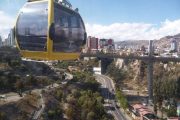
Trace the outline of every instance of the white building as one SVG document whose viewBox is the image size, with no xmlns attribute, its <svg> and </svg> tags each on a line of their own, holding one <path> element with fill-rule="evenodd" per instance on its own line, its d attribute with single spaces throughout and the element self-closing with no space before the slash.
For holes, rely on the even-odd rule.
<svg viewBox="0 0 180 120">
<path fill-rule="evenodd" d="M 2 38 L 0 35 L 0 47 L 3 45 Z"/>
<path fill-rule="evenodd" d="M 171 42 L 171 46 L 170 50 L 174 52 L 178 52 L 178 43 L 175 37 L 174 40 L 173 38 Z"/>
<path fill-rule="evenodd" d="M 13 31 L 13 29 L 11 29 L 7 39 L 5 39 L 5 45 L 8 46 L 15 46 L 15 37 Z"/>
<path fill-rule="evenodd" d="M 98 74 L 101 75 L 101 68 L 99 67 L 94 67 L 93 70 L 94 74 Z"/>
</svg>

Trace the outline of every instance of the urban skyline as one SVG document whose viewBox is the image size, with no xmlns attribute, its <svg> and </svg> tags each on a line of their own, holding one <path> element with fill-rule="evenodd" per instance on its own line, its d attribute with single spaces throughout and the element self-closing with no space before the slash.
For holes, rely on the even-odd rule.
<svg viewBox="0 0 180 120">
<path fill-rule="evenodd" d="M 165 2 L 163 0 L 153 0 L 149 1 L 145 0 L 116 0 L 112 1 L 106 0 L 93 0 L 89 1 L 81 0 L 67 0 L 30 0 L 22 7 L 26 0 L 10 0 L 4 0 L 0 2 L 0 64 L 0 120 L 180 120 L 180 36 L 180 16 L 177 11 L 179 11 L 179 0 L 173 0 Z M 14 16 L 21 7 L 17 21 L 13 24 Z M 71 4 L 74 6 L 72 10 Z M 73 9 L 79 6 L 78 9 Z"/>
<path fill-rule="evenodd" d="M 70 0 L 74 8 L 78 7 L 80 13 L 84 19 L 88 35 L 97 37 L 106 38 L 110 39 L 111 38 L 116 41 L 127 40 L 143 40 L 158 39 L 165 36 L 170 35 L 174 35 L 180 33 L 180 28 L 177 26 L 180 26 L 180 18 L 179 14 L 180 8 L 179 3 L 180 1 L 176 0 L 169 0 L 165 2 L 162 0 L 154 0 L 148 1 L 140 0 L 135 2 L 128 0 L 127 1 L 121 0 L 114 0 L 112 3 L 107 0 L 103 1 L 99 1 L 91 0 L 93 1 L 74 0 Z M 0 33 L 3 38 L 4 39 L 8 37 L 8 33 L 10 29 L 14 25 L 17 14 L 19 10 L 27 0 L 15 0 L 12 2 L 9 0 L 4 0 L 0 2 L 0 15 L 2 16 L 0 19 L 0 26 L 4 26 L 0 28 Z M 89 10 L 89 7 L 94 8 Z M 106 11 L 106 14 L 103 12 Z"/>
</svg>

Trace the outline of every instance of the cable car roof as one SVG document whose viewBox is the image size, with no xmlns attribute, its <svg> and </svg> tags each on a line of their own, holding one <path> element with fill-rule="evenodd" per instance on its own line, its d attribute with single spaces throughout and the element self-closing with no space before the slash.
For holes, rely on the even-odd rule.
<svg viewBox="0 0 180 120">
<path fill-rule="evenodd" d="M 55 0 L 55 3 L 57 1 L 59 3 L 70 8 L 72 8 L 72 7 L 71 3 L 67 0 Z"/>
<path fill-rule="evenodd" d="M 71 10 L 72 10 L 78 13 L 78 12 L 79 11 L 77 7 L 75 10 L 72 9 L 72 5 L 69 0 L 55 0 L 53 1 L 65 7 L 70 9 Z M 26 2 L 33 2 L 40 1 L 44 1 L 42 0 L 29 0 Z"/>
<path fill-rule="evenodd" d="M 27 2 L 32 2 L 39 1 L 43 1 L 41 0 L 27 0 Z"/>
</svg>

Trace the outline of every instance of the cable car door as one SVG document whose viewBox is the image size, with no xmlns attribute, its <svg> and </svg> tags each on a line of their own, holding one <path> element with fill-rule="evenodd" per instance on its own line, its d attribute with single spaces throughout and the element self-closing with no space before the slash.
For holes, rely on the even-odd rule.
<svg viewBox="0 0 180 120">
<path fill-rule="evenodd" d="M 72 53 L 79 52 L 72 47 L 74 47 L 73 44 L 74 43 L 72 33 L 72 28 L 70 28 L 70 15 L 66 10 L 66 8 L 62 8 L 64 7 L 60 5 L 56 3 L 54 5 L 54 15 L 55 31 L 55 36 L 53 42 L 53 52 L 66 53 Z"/>
</svg>

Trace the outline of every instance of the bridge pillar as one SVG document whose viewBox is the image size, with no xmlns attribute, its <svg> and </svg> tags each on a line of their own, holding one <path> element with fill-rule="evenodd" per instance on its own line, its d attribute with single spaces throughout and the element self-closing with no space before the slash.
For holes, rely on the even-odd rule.
<svg viewBox="0 0 180 120">
<path fill-rule="evenodd" d="M 149 57 L 148 66 L 147 73 L 148 71 L 147 76 L 148 84 L 148 88 L 149 102 L 153 101 L 153 60 L 152 62 L 151 58 L 153 55 L 154 51 L 153 40 L 150 40 L 149 43 Z"/>
<path fill-rule="evenodd" d="M 112 63 L 113 59 L 103 58 L 101 58 L 101 74 L 105 74 L 108 66 Z"/>
<path fill-rule="evenodd" d="M 153 62 L 151 61 L 149 61 L 148 65 L 147 68 L 148 66 L 147 73 L 148 71 L 147 75 L 148 85 L 148 90 L 149 102 L 152 101 L 153 101 Z"/>
</svg>

